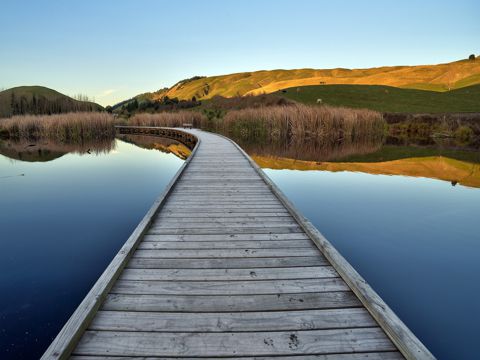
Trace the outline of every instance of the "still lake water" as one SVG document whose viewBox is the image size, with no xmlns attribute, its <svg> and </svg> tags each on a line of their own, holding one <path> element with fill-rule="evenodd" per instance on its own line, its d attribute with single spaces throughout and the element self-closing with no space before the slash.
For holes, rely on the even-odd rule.
<svg viewBox="0 0 480 360">
<path fill-rule="evenodd" d="M 20 155 L 31 160 L 48 160 L 31 162 L 16 160 L 0 155 L 0 226 L 1 230 L 0 279 L 0 359 L 38 359 L 64 324 L 150 207 L 184 161 L 174 155 L 155 150 L 148 150 L 116 139 L 114 144 L 97 153 L 64 154 L 56 148 L 43 151 L 43 157 L 33 158 L 34 151 Z"/>
<path fill-rule="evenodd" d="M 351 156 L 346 162 L 298 161 L 279 157 L 265 150 L 246 146 L 247 150 L 303 213 L 313 222 L 439 359 L 471 359 L 477 357 L 480 283 L 477 278 L 480 273 L 480 157 L 477 152 L 448 152 L 448 157 L 435 149 L 417 148 L 362 148 L 357 158 L 352 157 L 358 149 L 336 149 L 337 153 Z M 37 160 L 34 152 L 20 156 L 16 150 L 2 152 L 10 157 L 0 156 L 0 225 L 2 229 L 0 264 L 0 286 L 2 290 L 0 301 L 0 359 L 35 359 L 42 353 L 126 239 L 155 199 L 183 162 L 173 154 L 141 148 L 116 139 L 114 146 L 105 145 L 95 154 L 63 154 L 60 146 L 42 154 L 44 162 L 31 162 L 9 159 Z M 153 147 L 146 137 L 132 137 L 130 141 L 165 151 L 165 144 Z M 170 147 L 177 154 L 183 154 L 178 147 Z M 391 154 L 403 153 L 401 160 Z"/>
</svg>

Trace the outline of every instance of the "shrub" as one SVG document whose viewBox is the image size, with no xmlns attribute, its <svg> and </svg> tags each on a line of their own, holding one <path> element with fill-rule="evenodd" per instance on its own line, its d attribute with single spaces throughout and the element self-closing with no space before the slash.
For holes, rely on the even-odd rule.
<svg viewBox="0 0 480 360">
<path fill-rule="evenodd" d="M 471 141 L 474 136 L 473 130 L 470 127 L 466 126 L 461 126 L 456 129 L 456 130 L 454 134 L 455 138 L 459 141 L 463 143 L 467 143 Z"/>
</svg>

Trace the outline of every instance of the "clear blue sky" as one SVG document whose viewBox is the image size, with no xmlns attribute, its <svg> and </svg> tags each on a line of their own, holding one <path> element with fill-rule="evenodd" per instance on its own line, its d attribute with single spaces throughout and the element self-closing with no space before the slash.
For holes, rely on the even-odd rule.
<svg viewBox="0 0 480 360">
<path fill-rule="evenodd" d="M 0 88 L 34 84 L 50 87 L 67 94 L 83 93 L 95 98 L 101 105 L 111 104 L 140 93 L 171 85 L 181 79 L 197 75 L 211 75 L 264 69 L 295 68 L 371 67 L 385 65 L 442 63 L 480 53 L 480 1 L 476 0 L 415 0 L 351 0 L 325 1 L 315 0 L 173 1 L 125 0 L 67 1 L 6 1 L 0 5 Z"/>
</svg>

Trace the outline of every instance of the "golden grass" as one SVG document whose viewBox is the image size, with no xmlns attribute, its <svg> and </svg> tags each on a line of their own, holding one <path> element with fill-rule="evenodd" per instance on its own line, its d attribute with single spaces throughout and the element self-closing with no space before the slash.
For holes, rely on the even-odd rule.
<svg viewBox="0 0 480 360">
<path fill-rule="evenodd" d="M 5 119 L 0 119 L 0 131 L 9 138 L 26 139 L 49 139 L 64 142 L 79 142 L 87 140 L 93 140 L 111 138 L 115 137 L 114 118 L 110 114 L 97 112 L 81 112 L 77 113 L 72 113 L 53 115 L 34 115 L 16 116 Z"/>
<path fill-rule="evenodd" d="M 310 85 L 329 84 L 389 85 L 390 86 L 412 88 L 426 88 L 438 91 L 444 91 L 480 83 L 480 60 L 470 61 L 464 60 L 443 64 L 431 65 L 382 67 L 366 69 L 306 69 L 262 71 L 239 73 L 226 75 L 207 77 L 184 83 L 179 83 L 164 92 L 158 93 L 153 98 L 167 96 L 171 98 L 190 99 L 194 96 L 198 99 L 209 99 L 215 96 L 233 97 L 254 94 L 272 93 L 281 89 Z"/>
</svg>

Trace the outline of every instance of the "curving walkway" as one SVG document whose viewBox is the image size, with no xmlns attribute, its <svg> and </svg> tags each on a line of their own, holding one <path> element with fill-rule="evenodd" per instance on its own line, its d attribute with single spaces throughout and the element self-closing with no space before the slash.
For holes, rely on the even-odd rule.
<svg viewBox="0 0 480 360">
<path fill-rule="evenodd" d="M 279 191 L 236 145 L 224 137 L 196 130 L 191 130 L 200 140 L 194 152 L 166 192 L 157 202 L 114 261 L 113 270 L 109 268 L 88 296 L 44 355 L 44 359 L 71 358 L 78 360 L 135 358 L 188 359 L 196 358 L 289 359 L 403 359 L 397 347 L 409 358 L 434 358 L 336 251 L 292 206 Z"/>
</svg>

